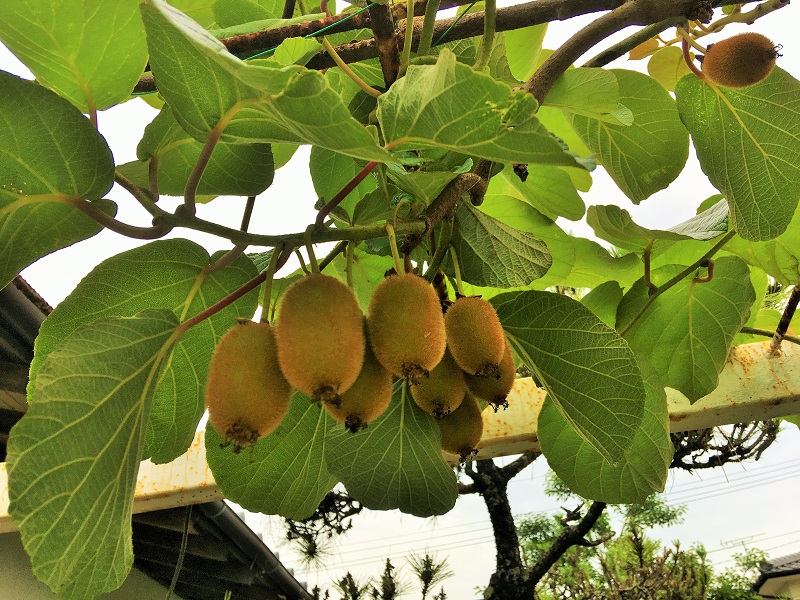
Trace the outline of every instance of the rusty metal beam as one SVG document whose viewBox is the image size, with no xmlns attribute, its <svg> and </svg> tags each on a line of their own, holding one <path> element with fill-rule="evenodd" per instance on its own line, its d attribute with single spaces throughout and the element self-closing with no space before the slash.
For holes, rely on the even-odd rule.
<svg viewBox="0 0 800 600">
<path fill-rule="evenodd" d="M 791 415 L 800 414 L 800 347 L 784 342 L 784 354 L 777 358 L 769 353 L 770 341 L 737 347 L 733 350 L 715 391 L 692 405 L 680 393 L 668 389 L 668 397 L 671 431 L 675 432 Z M 222 496 L 205 461 L 204 436 L 201 431 L 186 454 L 169 464 L 156 466 L 145 460 L 140 467 L 133 512 L 144 512 L 218 499 Z M 536 428 L 538 416 L 545 394 L 530 378 L 517 380 L 509 398 L 509 409 L 495 413 L 490 407 L 484 411 L 484 438 L 481 443 L 478 458 L 488 458 L 539 450 Z M 15 529 L 8 514 L 7 474 L 4 463 L 0 463 L 0 533 Z"/>
</svg>

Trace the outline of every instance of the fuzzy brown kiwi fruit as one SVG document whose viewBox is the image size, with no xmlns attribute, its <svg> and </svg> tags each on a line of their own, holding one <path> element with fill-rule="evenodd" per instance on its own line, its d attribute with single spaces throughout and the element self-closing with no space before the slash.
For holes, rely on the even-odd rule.
<svg viewBox="0 0 800 600">
<path fill-rule="evenodd" d="M 471 393 L 467 392 L 458 408 L 442 419 L 437 421 L 442 434 L 441 447 L 446 452 L 458 455 L 462 462 L 477 452 L 476 448 L 482 436 L 483 430 L 483 423 L 480 408 L 476 399 Z"/>
<path fill-rule="evenodd" d="M 412 273 L 390 275 L 377 285 L 370 300 L 367 320 L 370 340 L 375 355 L 384 367 L 396 376 L 408 379 L 412 384 L 417 383 L 431 371 L 440 361 L 446 348 L 446 338 L 443 315 L 437 294 L 424 278 Z"/>
<path fill-rule="evenodd" d="M 778 49 L 769 38 L 761 34 L 753 32 L 747 32 L 736 35 L 713 44 L 709 47 L 702 60 L 702 71 L 706 78 L 716 84 L 732 88 L 742 88 L 756 84 L 767 78 L 772 71 L 779 55 Z"/>
<path fill-rule="evenodd" d="M 355 433 L 367 427 L 368 424 L 376 419 L 385 412 L 390 403 L 392 395 L 392 374 L 383 367 L 375 357 L 368 343 L 365 350 L 364 362 L 360 373 L 353 385 L 341 395 L 339 404 L 324 403 L 324 407 L 334 419 L 343 424 L 348 431 Z"/>
<path fill-rule="evenodd" d="M 222 336 L 212 358 L 206 386 L 206 402 L 209 412 L 209 420 L 214 429 L 233 445 L 235 453 L 254 443 L 260 438 L 275 429 L 286 414 L 290 404 L 291 388 L 279 368 L 273 327 L 266 323 L 245 322 L 235 326 Z"/>
<path fill-rule="evenodd" d="M 494 307 L 487 301 L 477 296 L 458 298 L 448 309 L 445 315 L 445 323 L 448 347 L 458 365 L 467 373 L 473 375 L 499 377 L 499 365 L 505 350 L 505 336 Z"/>
<path fill-rule="evenodd" d="M 464 379 L 469 390 L 480 399 L 485 400 L 497 411 L 500 407 L 508 408 L 507 397 L 513 386 L 516 374 L 516 370 L 510 345 L 506 338 L 505 345 L 505 350 L 499 366 L 500 378 L 488 377 L 480 377 L 473 375 L 465 374 Z"/>
<path fill-rule="evenodd" d="M 363 316 L 352 290 L 336 278 L 318 272 L 299 279 L 287 288 L 280 306 L 275 330 L 279 362 L 284 375 L 292 386 L 316 401 L 338 403 L 340 395 L 352 386 L 361 370 L 364 360 L 365 340 L 363 330 Z"/>
<path fill-rule="evenodd" d="M 418 384 L 410 386 L 411 395 L 418 406 L 436 418 L 437 420 L 443 418 L 458 407 L 463 400 L 466 389 L 463 372 L 453 359 L 448 350 L 444 355 L 441 360 L 430 372 L 429 377 L 422 379 Z"/>
</svg>

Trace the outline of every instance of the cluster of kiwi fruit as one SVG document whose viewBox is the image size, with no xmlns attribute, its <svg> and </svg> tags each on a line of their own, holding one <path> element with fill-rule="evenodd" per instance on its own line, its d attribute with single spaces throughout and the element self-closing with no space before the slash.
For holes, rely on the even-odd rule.
<svg viewBox="0 0 800 600">
<path fill-rule="evenodd" d="M 320 404 L 353 434 L 381 415 L 390 404 L 394 376 L 407 380 L 413 400 L 436 419 L 442 433 L 442 449 L 464 459 L 473 454 L 482 434 L 480 400 L 497 408 L 508 405 L 506 399 L 515 379 L 514 359 L 493 305 L 479 297 L 459 297 L 453 302 L 443 299 L 425 279 L 414 273 L 396 274 L 392 271 L 376 288 L 371 296 L 367 316 L 363 316 L 352 290 L 338 279 L 321 273 L 310 274 L 293 283 L 284 294 L 275 325 L 248 321 L 240 323 L 224 334 L 212 358 L 206 392 L 210 423 L 238 452 L 274 430 L 288 410 L 293 387 Z"/>
<path fill-rule="evenodd" d="M 747 32 L 738 34 L 709 46 L 702 60 L 702 71 L 705 78 L 715 84 L 731 88 L 742 88 L 752 86 L 766 79 L 774 69 L 779 54 L 780 46 L 776 46 L 770 39 L 763 35 L 755 32 Z"/>
</svg>

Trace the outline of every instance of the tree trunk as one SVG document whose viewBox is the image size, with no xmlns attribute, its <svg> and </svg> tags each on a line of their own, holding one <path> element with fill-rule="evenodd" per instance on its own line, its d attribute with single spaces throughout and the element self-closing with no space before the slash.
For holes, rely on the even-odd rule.
<svg viewBox="0 0 800 600">
<path fill-rule="evenodd" d="M 481 494 L 487 507 L 492 524 L 497 552 L 495 573 L 490 577 L 487 600 L 520 600 L 534 598 L 535 583 L 530 578 L 522 561 L 517 533 L 507 493 L 508 477 L 492 460 L 482 460 L 477 462 L 477 472 L 468 469 L 467 474 L 473 479 L 476 490 Z"/>
</svg>

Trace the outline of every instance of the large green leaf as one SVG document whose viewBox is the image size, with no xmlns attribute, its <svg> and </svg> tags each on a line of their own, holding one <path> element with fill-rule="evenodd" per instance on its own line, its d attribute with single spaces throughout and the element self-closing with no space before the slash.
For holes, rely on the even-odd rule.
<svg viewBox="0 0 800 600">
<path fill-rule="evenodd" d="M 256 196 L 270 186 L 275 172 L 270 145 L 261 143 L 255 144 L 235 144 L 217 143 L 199 182 L 197 193 L 203 195 L 229 195 Z M 140 161 L 157 160 L 159 193 L 167 195 L 182 196 L 189 176 L 197 161 L 203 145 L 183 130 L 176 120 L 168 104 L 145 129 L 144 135 L 137 148 L 137 155 Z"/>
<path fill-rule="evenodd" d="M 546 398 L 538 418 L 537 433 L 541 447 L 549 465 L 571 490 L 585 498 L 616 504 L 623 503 L 642 503 L 651 493 L 663 491 L 672 457 L 673 448 L 669 435 L 669 422 L 666 395 L 663 387 L 658 382 L 658 375 L 640 359 L 638 363 L 644 375 L 645 391 L 644 412 L 641 424 L 635 431 L 630 445 L 619 462 L 611 463 L 587 443 L 570 426 L 550 397 Z"/>
<path fill-rule="evenodd" d="M 457 479 L 452 469 L 444 462 L 440 445 L 441 433 L 433 418 L 416 405 L 407 389 L 405 382 L 397 382 L 395 386 L 391 403 L 386 412 L 363 431 L 353 434 L 340 426 L 329 432 L 325 453 L 328 469 L 342 481 L 351 495 L 368 508 L 376 510 L 388 510 L 398 508 L 403 512 L 422 517 L 444 514 L 452 509 L 458 496 Z"/>
<path fill-rule="evenodd" d="M 538 62 L 548 23 L 543 23 L 533 26 L 504 32 L 506 57 L 511 71 L 519 81 L 526 81 L 533 73 Z"/>
<path fill-rule="evenodd" d="M 588 309 L 572 298 L 551 292 L 527 291 L 502 294 L 491 299 L 515 353 L 543 384 L 552 400 L 571 427 L 607 461 L 616 462 L 623 459 L 643 418 L 645 392 L 641 375 L 632 351 L 622 338 Z"/>
<path fill-rule="evenodd" d="M 685 76 L 676 86 L 676 95 L 681 116 L 691 134 L 702 169 L 714 186 L 723 193 L 730 205 L 732 228 L 746 239 L 758 242 L 774 238 L 785 231 L 794 214 L 800 197 L 800 82 L 777 67 L 768 79 L 757 85 L 739 89 L 710 86 L 696 77 Z"/>
<path fill-rule="evenodd" d="M 226 498 L 249 510 L 269 514 L 278 514 L 286 518 L 301 520 L 312 515 L 325 495 L 337 483 L 337 479 L 329 474 L 325 466 L 324 455 L 326 443 L 325 434 L 337 424 L 326 412 L 301 393 L 295 392 L 288 412 L 279 426 L 270 434 L 262 438 L 251 448 L 237 454 L 212 427 L 206 427 L 206 456 L 215 479 Z"/>
<path fill-rule="evenodd" d="M 123 101 L 129 96 L 144 68 L 147 61 L 147 50 L 136 2 L 131 0 L 99 0 L 87 1 L 65 0 L 55 2 L 51 0 L 26 0 L 0 2 L 0 39 L 33 73 L 38 81 L 68 100 L 85 113 L 91 110 L 103 110 Z"/>
<path fill-rule="evenodd" d="M 633 115 L 627 107 L 620 105 L 620 94 L 618 80 L 614 73 L 606 69 L 594 68 L 573 68 L 563 73 L 550 90 L 543 104 L 617 125 L 631 125 L 633 121 Z"/>
<path fill-rule="evenodd" d="M 571 116 L 572 125 L 589 148 L 597 154 L 597 158 L 618 186 L 634 203 L 638 203 L 660 190 L 666 188 L 681 172 L 688 158 L 689 144 L 688 134 L 680 119 L 675 102 L 667 91 L 652 78 L 637 72 L 615 69 L 619 87 L 619 101 L 634 114 L 633 124 L 629 126 L 617 125 L 575 114 Z"/>
<path fill-rule="evenodd" d="M 75 107 L 48 90 L 34 83 L 0 71 L 0 170 L 0 286 L 5 286 L 22 269 L 42 256 L 96 234 L 102 228 L 82 212 L 66 203 L 71 199 L 97 200 L 109 190 L 113 183 L 113 159 L 105 141 Z M 106 212 L 113 213 L 114 205 L 107 200 L 97 203 Z"/>
<path fill-rule="evenodd" d="M 536 289 L 544 289 L 550 286 L 557 285 L 594 288 L 606 281 L 614 280 L 625 286 L 632 284 L 641 274 L 641 260 L 633 253 L 620 257 L 614 257 L 595 241 L 568 235 L 554 222 L 526 203 L 510 196 L 495 196 L 484 198 L 481 211 L 516 229 L 529 232 L 544 241 L 552 257 L 553 264 L 543 277 L 534 281 L 530 287 Z M 484 295 L 488 297 L 485 291 L 481 291 Z"/>
<path fill-rule="evenodd" d="M 453 52 L 443 49 L 435 65 L 412 65 L 405 76 L 394 84 L 378 101 L 377 115 L 387 142 L 394 144 L 397 149 L 414 150 L 425 148 L 443 148 L 496 161 L 575 166 L 576 162 L 557 142 L 536 118 L 537 103 L 531 95 L 521 91 L 513 92 L 509 86 L 487 75 L 475 72 L 469 66 L 458 63 Z"/>
<path fill-rule="evenodd" d="M 168 308 L 182 320 L 200 312 L 239 287 L 258 273 L 249 258 L 241 257 L 224 269 L 205 276 L 203 269 L 212 259 L 204 249 L 193 242 L 183 239 L 157 241 L 112 257 L 96 266 L 64 301 L 59 304 L 41 326 L 35 345 L 35 355 L 31 366 L 29 392 L 34 391 L 40 368 L 59 341 L 80 326 L 109 316 L 131 316 L 149 308 Z M 197 425 L 204 409 L 206 376 L 212 353 L 220 337 L 240 318 L 251 318 L 255 311 L 257 300 L 255 293 L 251 293 L 192 328 L 186 333 L 168 358 L 158 386 L 146 433 L 145 458 L 150 457 L 156 462 L 168 462 L 183 453 L 192 442 Z"/>
<path fill-rule="evenodd" d="M 491 179 L 485 196 L 504 195 L 515 197 L 528 203 L 546 216 L 554 220 L 561 216 L 571 220 L 580 220 L 584 215 L 586 210 L 585 205 L 567 171 L 561 168 L 537 165 L 527 165 L 528 176 L 523 183 L 509 165 Z"/>
<path fill-rule="evenodd" d="M 278 67 L 268 61 L 258 60 L 246 63 L 231 55 L 222 44 L 184 15 L 161 0 L 146 0 L 141 6 L 150 52 L 150 64 L 160 92 L 171 106 L 177 120 L 196 139 L 204 142 L 210 131 L 221 123 L 225 125 L 222 137 L 222 142 L 291 142 L 308 143 L 367 160 L 391 161 L 390 155 L 379 147 L 369 132 L 351 116 L 349 111 L 321 73 L 296 66 Z"/>
<path fill-rule="evenodd" d="M 357 175 L 363 168 L 363 162 L 360 166 L 352 157 L 320 147 L 314 147 L 311 151 L 309 166 L 311 176 L 315 191 L 320 199 L 325 202 L 329 201 Z M 356 203 L 365 195 L 378 187 L 374 176 L 370 174 L 342 201 L 337 208 L 341 208 L 352 218 Z"/>
<path fill-rule="evenodd" d="M 146 422 L 159 373 L 172 344 L 178 320 L 169 310 L 151 310 L 129 318 L 106 318 L 77 329 L 60 341 L 40 370 L 29 411 L 13 429 L 8 442 L 8 459 L 10 512 L 19 529 L 35 575 L 64 598 L 72 600 L 90 599 L 117 588 L 125 580 L 132 565 L 131 514 Z"/>
<path fill-rule="evenodd" d="M 797 211 L 788 226 L 785 232 L 773 239 L 761 242 L 746 241 L 737 235 L 725 246 L 725 250 L 732 252 L 750 264 L 760 268 L 779 281 L 782 285 L 794 285 L 800 276 L 800 211 Z"/>
<path fill-rule="evenodd" d="M 698 282 L 691 276 L 684 279 L 658 296 L 640 319 L 633 324 L 624 335 L 636 355 L 648 359 L 666 386 L 679 390 L 693 402 L 713 391 L 717 386 L 719 374 L 724 366 L 735 335 L 748 319 L 755 296 L 747 265 L 739 257 L 728 256 L 715 259 L 712 281 Z M 626 327 L 648 299 L 647 287 L 641 279 L 625 295 L 618 311 L 618 327 Z"/>
<path fill-rule="evenodd" d="M 596 235 L 622 249 L 638 252 L 643 252 L 650 247 L 651 255 L 657 255 L 677 241 L 690 239 L 706 241 L 727 233 L 728 229 L 728 204 L 723 199 L 709 209 L 672 228 L 655 230 L 642 227 L 634 222 L 628 211 L 615 205 L 592 205 L 587 212 L 587 222 L 593 229 Z"/>
<path fill-rule="evenodd" d="M 462 203 L 457 210 L 451 244 L 457 255 L 463 280 L 474 285 L 501 288 L 526 286 L 546 273 L 552 263 L 552 258 L 544 242 L 531 233 L 515 229 L 492 217 L 467 203 Z M 448 258 L 444 265 L 446 271 L 451 275 L 455 275 L 452 261 Z"/>
</svg>

